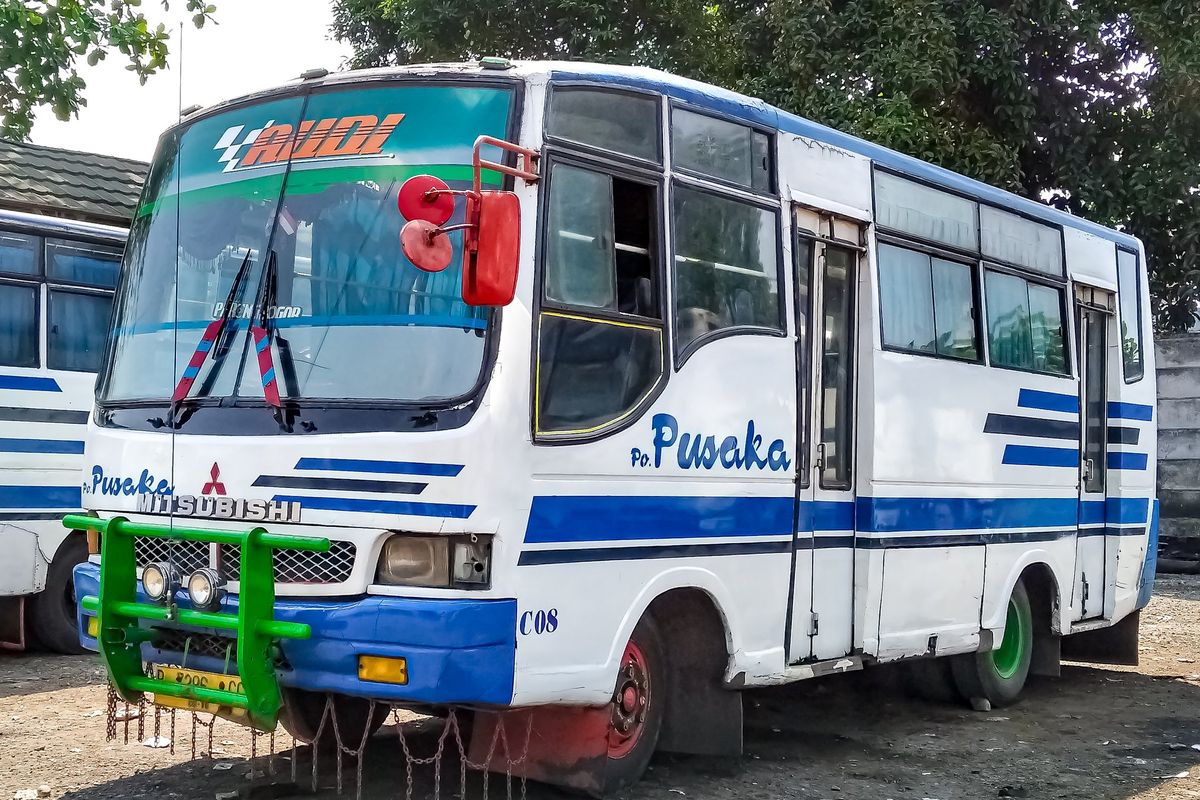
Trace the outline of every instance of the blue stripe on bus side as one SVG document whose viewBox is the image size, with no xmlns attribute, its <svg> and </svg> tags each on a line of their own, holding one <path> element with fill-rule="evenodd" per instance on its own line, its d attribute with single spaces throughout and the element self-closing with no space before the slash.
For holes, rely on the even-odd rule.
<svg viewBox="0 0 1200 800">
<path fill-rule="evenodd" d="M 84 454 L 84 441 L 40 439 L 0 438 L 0 452 L 20 453 L 55 454 Z"/>
<path fill-rule="evenodd" d="M 1153 417 L 1153 406 L 1123 402 L 1108 402 L 1108 418 L 1113 419 L 1123 419 L 1139 421 L 1151 421 Z"/>
<path fill-rule="evenodd" d="M 55 379 L 47 377 L 16 375 L 0 375 L 0 389 L 53 392 L 62 392 L 61 388 Z"/>
<path fill-rule="evenodd" d="M 330 458 L 300 458 L 294 469 L 311 470 L 323 470 L 383 474 L 399 474 L 452 477 L 458 476 L 464 465 L 417 462 L 407 462 Z"/>
<path fill-rule="evenodd" d="M 857 506 L 857 530 L 867 532 L 896 532 L 1004 528 L 1073 527 L 1078 524 L 1079 502 L 1076 498 L 929 498 L 861 497 Z"/>
<path fill-rule="evenodd" d="M 533 500 L 525 537 L 525 543 L 546 543 L 753 536 L 792 536 L 794 499 L 789 497 L 577 496 L 537 496 Z"/>
<path fill-rule="evenodd" d="M 1079 451 L 1075 448 L 1060 448 L 1025 445 L 1016 445 L 1010 444 L 1005 446 L 1002 463 L 1008 465 L 1059 467 L 1078 467 L 1080 462 Z"/>
<path fill-rule="evenodd" d="M 1144 453 L 1111 451 L 1107 455 L 1107 464 L 1109 469 L 1120 470 L 1146 470 L 1148 466 L 1148 455 Z"/>
<path fill-rule="evenodd" d="M 1079 399 L 1077 395 L 1048 392 L 1039 390 L 1022 388 L 1019 393 L 1018 402 L 1018 407 L 1078 414 L 1079 410 Z"/>
<path fill-rule="evenodd" d="M 0 508 L 49 508 L 78 509 L 82 504 L 80 486 L 21 486 L 5 485 L 0 487 Z"/>
</svg>

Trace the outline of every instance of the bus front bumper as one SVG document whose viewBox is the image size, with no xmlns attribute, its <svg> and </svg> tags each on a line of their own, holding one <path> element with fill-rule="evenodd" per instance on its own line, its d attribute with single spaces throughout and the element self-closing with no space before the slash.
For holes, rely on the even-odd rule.
<svg viewBox="0 0 1200 800">
<path fill-rule="evenodd" d="M 273 608 L 275 620 L 308 624 L 313 631 L 309 639 L 285 639 L 277 642 L 283 656 L 276 672 L 281 686 L 295 689 L 337 693 L 396 703 L 506 705 L 512 700 L 515 653 L 516 600 L 486 600 L 406 598 L 366 596 L 339 600 L 277 599 Z M 162 641 L 180 642 L 188 635 L 194 637 L 185 659 L 182 648 L 141 645 L 144 661 L 211 672 L 236 672 L 236 640 L 215 630 L 155 624 L 165 632 Z M 406 661 L 407 683 L 400 684 L 359 679 L 359 656 L 402 658 Z M 91 563 L 79 564 L 74 571 L 76 599 L 99 593 L 99 565 Z M 88 633 L 90 613 L 80 608 L 78 619 L 81 645 L 98 651 L 98 641 Z M 237 615 L 239 598 L 231 594 L 223 600 L 220 611 Z M 178 592 L 180 607 L 189 607 L 186 591 Z M 231 656 L 212 655 L 227 644 Z M 138 586 L 138 601 L 148 602 Z"/>
</svg>

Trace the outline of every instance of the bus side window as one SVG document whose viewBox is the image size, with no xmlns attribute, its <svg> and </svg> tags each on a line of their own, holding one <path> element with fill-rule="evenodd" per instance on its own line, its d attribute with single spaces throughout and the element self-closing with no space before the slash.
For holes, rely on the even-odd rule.
<svg viewBox="0 0 1200 800">
<path fill-rule="evenodd" d="M 0 230 L 0 272 L 15 279 L 0 278 L 0 365 L 18 367 L 39 367 L 39 286 L 31 281 L 39 281 L 42 268 L 40 255 L 41 237 Z"/>
<path fill-rule="evenodd" d="M 545 215 L 542 308 L 538 322 L 538 352 L 534 425 L 539 438 L 597 436 L 631 416 L 661 382 L 664 362 L 664 336 L 658 284 L 657 231 L 658 186 L 654 183 L 558 161 L 551 166 Z"/>
<path fill-rule="evenodd" d="M 100 369 L 109 330 L 112 302 L 112 290 L 115 286 L 120 264 L 121 252 L 119 248 L 61 239 L 47 239 L 45 255 L 48 298 L 47 353 L 47 368 L 61 370 L 95 372 Z"/>
</svg>

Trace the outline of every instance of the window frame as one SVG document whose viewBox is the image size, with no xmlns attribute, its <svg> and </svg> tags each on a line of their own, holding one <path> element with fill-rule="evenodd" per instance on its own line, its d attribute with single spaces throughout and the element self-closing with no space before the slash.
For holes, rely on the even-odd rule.
<svg viewBox="0 0 1200 800">
<path fill-rule="evenodd" d="M 49 238 L 62 238 L 60 237 L 48 237 L 44 233 L 32 230 L 23 229 L 9 224 L 0 225 L 0 234 L 6 234 L 31 238 L 34 244 L 35 266 L 34 272 L 13 272 L 0 270 L 0 279 L 8 279 L 37 282 L 43 280 L 46 274 L 46 245 Z"/>
<path fill-rule="evenodd" d="M 882 299 L 879 290 L 879 260 L 876 246 L 874 270 L 875 290 L 880 317 L 879 331 L 881 347 L 886 350 L 924 357 L 947 359 L 955 362 L 1074 380 L 1077 376 L 1078 360 L 1071 347 L 1072 320 L 1067 295 L 1071 282 L 1066 263 L 1066 236 L 1064 227 L 1038 218 L 1020 209 L 1004 206 L 873 161 L 871 172 L 871 200 L 873 213 L 877 210 L 875 174 L 881 172 L 967 200 L 975 204 L 976 237 L 978 249 L 973 251 L 918 238 L 902 231 L 875 224 L 876 242 L 912 249 L 946 260 L 972 262 L 973 291 L 977 312 L 976 328 L 979 360 L 972 361 L 921 351 L 891 347 L 883 344 Z M 999 364 L 994 362 L 991 351 L 985 285 L 986 273 L 989 269 L 1011 275 L 1058 290 L 1065 371 L 1060 373 Z M 982 248 L 982 215 L 979 210 L 983 206 L 991 207 L 1058 230 L 1060 240 L 1061 274 L 1056 276 L 1016 264 L 984 256 Z"/>
<path fill-rule="evenodd" d="M 984 297 L 983 317 L 988 349 L 988 365 L 995 368 L 1024 373 L 1074 380 L 1077 359 L 1073 359 L 1071 352 L 1072 348 L 1068 329 L 1072 321 L 1067 312 L 1067 280 L 1058 281 L 1046 276 L 1017 267 L 980 260 L 979 288 Z M 1060 328 L 1063 342 L 1064 362 L 1065 372 L 1057 372 L 995 363 L 991 352 L 990 329 L 985 288 L 986 274 L 989 270 L 1002 274 L 1020 278 L 1028 282 L 1058 291 L 1060 318 Z M 1026 291 L 1026 303 L 1030 302 Z"/>
<path fill-rule="evenodd" d="M 537 446 L 564 446 L 598 441 L 628 428 L 640 420 L 665 389 L 670 378 L 669 354 L 670 324 L 668 320 L 670 295 L 666 281 L 667 237 L 664 222 L 665 205 L 668 197 L 667 182 L 662 166 L 614 152 L 603 153 L 585 145 L 547 137 L 542 149 L 543 178 L 540 182 L 537 205 L 538 230 L 535 240 L 532 316 L 532 340 L 529 375 L 531 400 L 529 422 L 532 441 Z M 599 172 L 653 187 L 655 202 L 652 218 L 654 240 L 651 250 L 653 277 L 656 282 L 656 306 L 660 315 L 657 319 L 629 313 L 571 305 L 547 299 L 545 293 L 547 243 L 550 233 L 547 222 L 554 167 L 558 163 Z M 545 313 L 588 320 L 598 324 L 619 324 L 656 329 L 659 333 L 661 370 L 654 384 L 635 405 L 610 422 L 586 433 L 538 431 L 539 379 L 542 317 Z M 653 95 L 659 103 L 659 143 L 662 150 L 661 96 Z"/>
<path fill-rule="evenodd" d="M 670 305 L 669 309 L 675 365 L 674 370 L 678 372 L 698 349 L 713 341 L 739 335 L 762 335 L 787 338 L 788 333 L 784 273 L 784 256 L 782 224 L 782 207 L 778 200 L 746 191 L 734 191 L 701 178 L 694 178 L 685 173 L 671 174 L 665 207 L 670 235 L 671 248 L 667 256 L 670 262 Z M 685 189 L 708 194 L 727 200 L 755 207 L 772 213 L 775 221 L 776 284 L 778 301 L 777 328 L 758 325 L 733 325 L 703 334 L 681 349 L 679 343 L 675 303 L 677 299 L 676 262 L 676 221 L 674 211 L 675 191 L 681 186 Z"/>
<path fill-rule="evenodd" d="M 1138 362 L 1140 371 L 1134 378 L 1129 376 L 1124 355 L 1124 336 L 1120 335 L 1122 375 L 1123 382 L 1128 385 L 1140 382 L 1145 376 L 1145 347 L 1143 339 L 1143 330 L 1144 312 L 1141 292 L 1142 260 L 1139 253 L 1133 249 L 1122 245 L 1116 245 L 1116 266 L 1117 282 L 1116 314 L 1119 327 L 1124 321 L 1121 309 L 1121 297 L 1125 295 L 1125 290 L 1122 286 L 1120 262 L 1121 254 L 1126 253 L 1134 258 L 1134 278 L 1136 286 L 1132 287 L 1136 305 L 1136 338 L 1138 349 Z"/>
<path fill-rule="evenodd" d="M 930 243 L 905 240 L 890 234 L 878 234 L 875 251 L 876 272 L 879 276 L 882 263 L 879 254 L 880 246 L 890 246 L 919 253 L 930 258 L 932 271 L 932 259 L 938 259 L 962 265 L 968 268 L 971 276 L 974 343 L 976 348 L 976 356 L 973 360 L 950 355 L 889 344 L 884 333 L 884 305 L 881 290 L 879 306 L 879 330 L 881 346 L 884 351 L 935 358 L 965 365 L 988 366 L 983 341 L 986 332 L 983 328 L 982 282 L 977 277 L 979 261 L 951 251 L 944 250 Z M 932 306 L 934 313 L 934 328 L 936 336 L 936 299 Z M 936 297 L 931 274 L 931 299 Z"/>
<path fill-rule="evenodd" d="M 714 185 L 737 192 L 743 192 L 760 197 L 779 198 L 778 161 L 778 134 L 776 130 L 763 125 L 706 108 L 701 107 L 670 97 L 668 124 L 665 130 L 669 157 L 665 160 L 671 176 L 685 176 L 700 182 Z M 702 116 L 747 128 L 754 132 L 766 135 L 768 139 L 768 175 L 770 183 L 768 191 L 762 191 L 685 167 L 675 165 L 672 134 L 674 130 L 675 114 L 677 110 Z"/>
<path fill-rule="evenodd" d="M 812 379 L 814 368 L 813 348 L 814 314 L 814 288 L 819 245 L 825 241 L 816 233 L 800 227 L 796 222 L 794 209 L 791 214 L 792 248 L 792 303 L 793 317 L 797 323 L 801 307 L 799 295 L 800 282 L 798 278 L 801 266 L 797 257 L 802 240 L 808 248 L 808 261 L 803 267 L 806 273 L 808 291 L 806 301 L 803 308 L 805 323 L 803 331 L 796 325 L 797 348 L 796 357 L 796 389 L 798 401 L 797 406 L 796 468 L 799 488 L 806 489 L 810 486 L 811 461 L 810 452 L 813 446 L 814 425 L 812 419 L 813 397 L 815 390 Z"/>
<path fill-rule="evenodd" d="M 33 320 L 34 354 L 34 363 L 21 365 L 0 363 L 0 368 L 15 369 L 43 369 L 47 360 L 42 348 L 43 333 L 45 329 L 44 294 L 46 290 L 44 281 L 32 276 L 28 276 L 23 280 L 11 277 L 9 273 L 3 273 L 0 277 L 0 286 L 14 286 L 34 289 L 34 311 Z"/>
<path fill-rule="evenodd" d="M 592 155 L 605 160 L 612 159 L 619 163 L 639 165 L 657 172 L 661 173 L 666 156 L 663 136 L 664 118 L 661 93 L 591 81 L 571 80 L 553 80 L 548 83 L 544 101 L 541 131 L 545 151 L 554 145 L 572 152 Z M 655 105 L 657 138 L 657 160 L 650 160 L 591 144 L 577 141 L 553 134 L 550 130 L 551 110 L 555 93 L 563 89 L 569 90 L 585 90 L 599 93 L 629 96 L 652 100 Z"/>
</svg>

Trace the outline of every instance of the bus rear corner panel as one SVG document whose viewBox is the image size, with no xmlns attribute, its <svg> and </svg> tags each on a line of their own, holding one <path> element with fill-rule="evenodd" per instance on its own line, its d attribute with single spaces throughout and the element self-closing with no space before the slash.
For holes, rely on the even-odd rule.
<svg viewBox="0 0 1200 800">
<path fill-rule="evenodd" d="M 1074 634 L 1063 637 L 1061 644 L 1062 660 L 1099 664 L 1129 666 L 1139 666 L 1139 647 L 1140 611 L 1135 611 L 1111 626 Z"/>
</svg>

